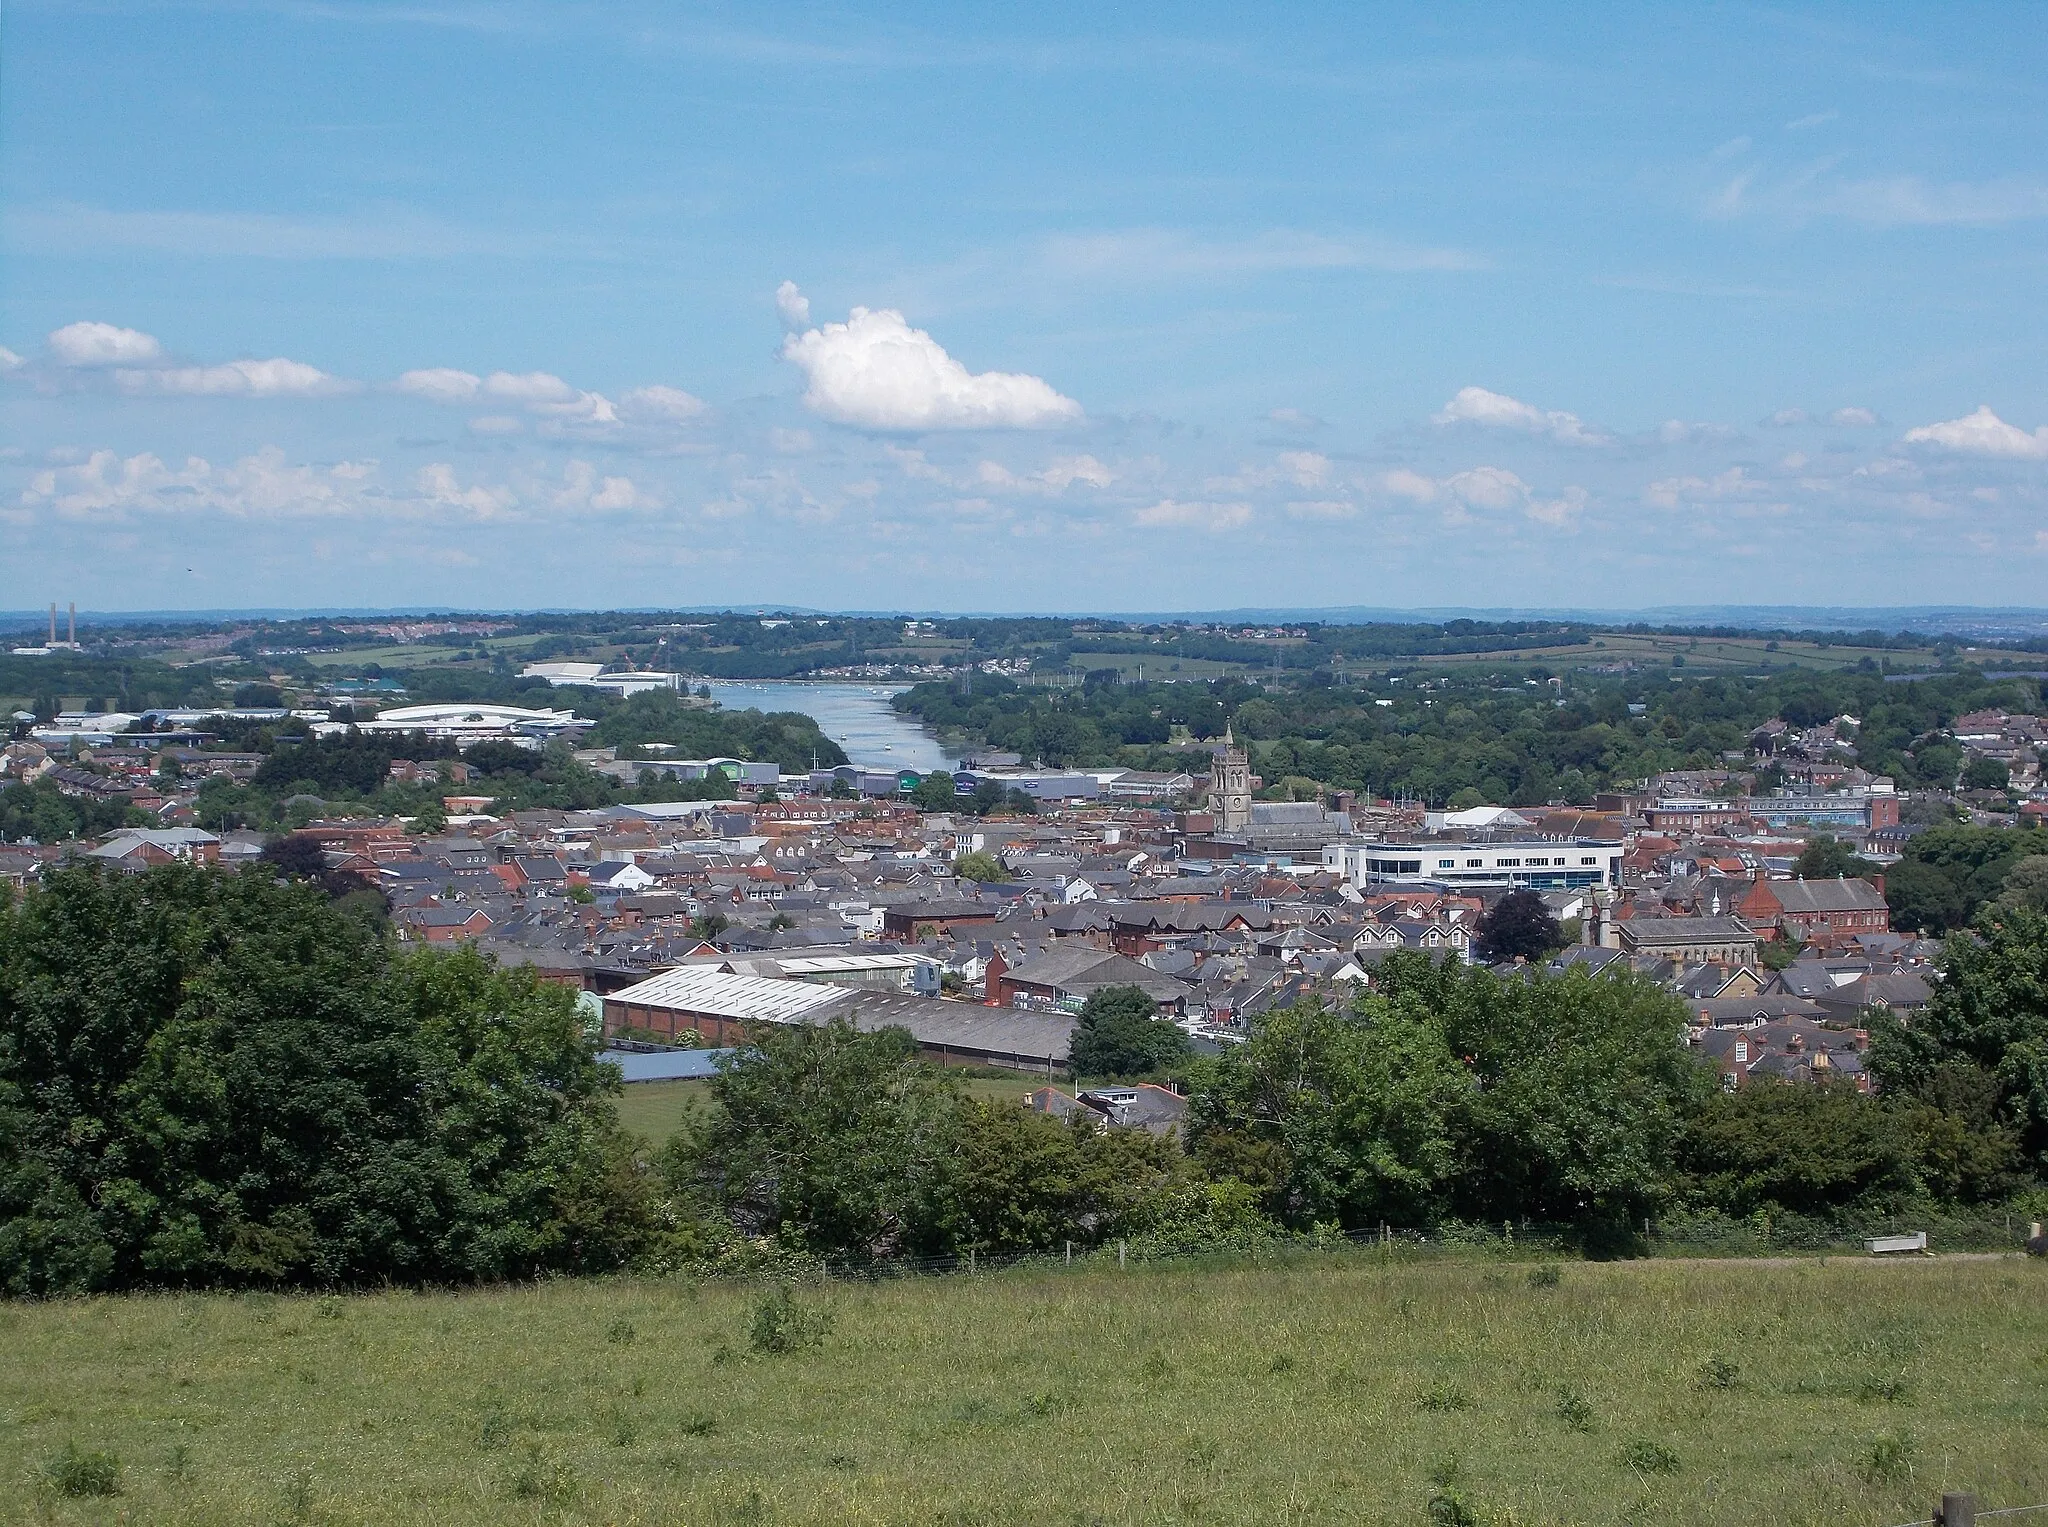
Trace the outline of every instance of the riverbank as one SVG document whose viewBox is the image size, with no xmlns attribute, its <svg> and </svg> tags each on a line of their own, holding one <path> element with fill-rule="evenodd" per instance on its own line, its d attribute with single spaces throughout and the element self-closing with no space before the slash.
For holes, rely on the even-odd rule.
<svg viewBox="0 0 2048 1527">
<path fill-rule="evenodd" d="M 823 733 L 841 746 L 853 762 L 872 768 L 912 769 L 920 773 L 955 767 L 958 753 L 950 754 L 933 731 L 890 707 L 890 698 L 904 689 L 905 685 L 833 683 L 809 681 L 711 682 L 712 698 L 725 708 L 799 712 L 814 717 Z"/>
</svg>

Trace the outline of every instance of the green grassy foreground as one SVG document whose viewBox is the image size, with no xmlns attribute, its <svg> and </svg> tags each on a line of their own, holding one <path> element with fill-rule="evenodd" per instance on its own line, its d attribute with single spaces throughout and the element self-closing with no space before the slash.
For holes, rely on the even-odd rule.
<svg viewBox="0 0 2048 1527">
<path fill-rule="evenodd" d="M 2048 1265 L 2024 1261 L 1567 1264 L 1553 1287 L 1520 1265 L 1475 1260 L 1391 1263 L 1360 1251 L 1278 1261 L 1036 1270 L 812 1289 L 801 1297 L 832 1321 L 822 1344 L 783 1355 L 757 1355 L 748 1339 L 762 1287 L 601 1281 L 439 1296 L 107 1298 L 0 1308 L 0 1516 L 17 1521 L 195 1523 L 1424 1523 L 1432 1493 L 1455 1494 L 1474 1523 L 1890 1524 L 1925 1517 L 1943 1485 L 1976 1489 L 1985 1508 L 2048 1500 Z M 47 1464 L 69 1444 L 119 1455 L 122 1494 L 72 1499 L 48 1483 Z"/>
</svg>

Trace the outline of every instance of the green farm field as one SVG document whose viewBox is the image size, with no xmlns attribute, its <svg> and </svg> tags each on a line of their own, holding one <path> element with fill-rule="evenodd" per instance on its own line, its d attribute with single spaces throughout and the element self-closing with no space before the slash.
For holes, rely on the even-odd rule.
<svg viewBox="0 0 2048 1527">
<path fill-rule="evenodd" d="M 1554 1282 L 1530 1265 L 1477 1259 L 1410 1262 L 1358 1249 L 1273 1259 L 1059 1267 L 799 1289 L 797 1307 L 829 1322 L 818 1342 L 766 1353 L 750 1341 L 764 1285 L 602 1280 L 440 1295 L 114 1297 L 0 1307 L 0 1519 L 23 1522 L 422 1524 L 585 1523 L 1476 1523 L 1891 1524 L 1925 1518 L 1943 1487 L 1973 1489 L 1985 1509 L 2048 1500 L 2048 1264 L 2019 1260 L 1566 1263 Z M 118 1458 L 118 1495 L 66 1496 L 52 1481 L 94 1479 L 68 1447 Z"/>
<path fill-rule="evenodd" d="M 1816 671 L 1836 671 L 1854 667 L 1865 658 L 1889 661 L 1897 672 L 1934 667 L 1936 659 L 1932 650 L 1875 649 L 1792 640 L 1770 642 L 1763 638 L 1728 638 L 1605 632 L 1589 643 L 1472 654 L 1428 654 L 1409 661 L 1431 668 L 1497 667 L 1508 662 L 1571 669 L 1628 661 L 1640 667 L 1668 665 L 1674 656 L 1683 655 L 1687 666 L 1704 670 L 1756 672 L 1766 663 L 1775 668 L 1799 667 Z"/>
</svg>

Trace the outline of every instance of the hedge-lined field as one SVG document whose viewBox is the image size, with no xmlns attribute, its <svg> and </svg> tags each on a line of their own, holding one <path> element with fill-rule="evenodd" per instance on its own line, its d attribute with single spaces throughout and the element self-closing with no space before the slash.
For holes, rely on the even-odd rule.
<svg viewBox="0 0 2048 1527">
<path fill-rule="evenodd" d="M 0 1497 L 16 1521 L 187 1523 L 1481 1523 L 1890 1524 L 1925 1515 L 1943 1486 L 1975 1488 L 1984 1507 L 2048 1501 L 2048 1265 L 2022 1260 L 1567 1263 L 1559 1269 L 1478 1259 L 1402 1263 L 1362 1250 L 1270 1260 L 1085 1267 L 802 1288 L 785 1304 L 766 1285 L 596 1280 L 452 1294 L 112 1297 L 0 1306 Z"/>
</svg>

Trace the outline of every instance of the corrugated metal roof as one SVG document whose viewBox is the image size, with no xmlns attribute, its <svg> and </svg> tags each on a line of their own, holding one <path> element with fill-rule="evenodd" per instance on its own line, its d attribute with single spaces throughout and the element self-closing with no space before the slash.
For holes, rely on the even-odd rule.
<svg viewBox="0 0 2048 1527">
<path fill-rule="evenodd" d="M 771 1022 L 806 1021 L 816 1009 L 844 1002 L 848 994 L 840 988 L 784 979 L 732 975 L 701 965 L 666 971 L 606 997 L 607 1003 L 670 1008 L 722 1018 Z"/>
<path fill-rule="evenodd" d="M 906 1028 L 920 1044 L 1018 1059 L 1037 1064 L 1065 1064 L 1076 1019 L 1070 1014 L 996 1007 L 927 997 L 873 993 L 855 994 L 850 1012 L 855 1026 L 864 1032 L 892 1026 Z"/>
</svg>

